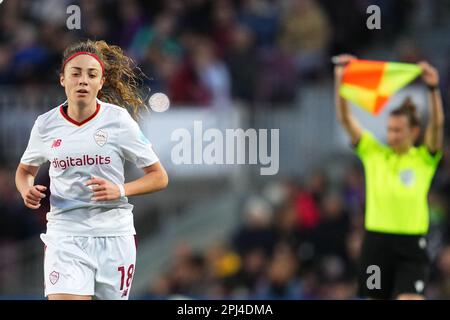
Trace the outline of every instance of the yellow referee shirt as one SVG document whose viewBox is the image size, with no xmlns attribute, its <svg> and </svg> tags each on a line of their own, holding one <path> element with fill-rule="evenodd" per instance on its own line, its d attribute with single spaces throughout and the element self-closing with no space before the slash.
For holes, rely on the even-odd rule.
<svg viewBox="0 0 450 320">
<path fill-rule="evenodd" d="M 432 155 L 425 145 L 411 148 L 406 154 L 398 155 L 389 147 L 381 143 L 368 131 L 363 131 L 362 135 L 355 150 L 364 165 L 366 189 L 366 203 L 365 230 L 384 233 L 416 235 L 422 235 L 428 232 L 429 222 L 429 212 L 427 200 L 428 193 L 432 179 L 442 155 L 442 151 Z"/>
</svg>

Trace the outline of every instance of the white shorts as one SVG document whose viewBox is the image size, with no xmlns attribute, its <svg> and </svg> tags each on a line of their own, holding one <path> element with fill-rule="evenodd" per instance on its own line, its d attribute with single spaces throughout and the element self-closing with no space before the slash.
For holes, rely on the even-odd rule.
<svg viewBox="0 0 450 320">
<path fill-rule="evenodd" d="M 124 236 L 103 237 L 55 236 L 41 233 L 41 238 L 45 245 L 44 271 L 45 295 L 54 294 L 69 294 L 94 296 L 98 299 L 117 300 L 128 300 L 135 267 L 136 257 L 136 247 L 134 235 Z"/>
</svg>

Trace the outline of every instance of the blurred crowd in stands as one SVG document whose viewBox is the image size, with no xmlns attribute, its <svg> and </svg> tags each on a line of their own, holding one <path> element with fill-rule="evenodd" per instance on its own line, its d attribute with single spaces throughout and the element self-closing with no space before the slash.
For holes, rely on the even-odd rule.
<svg viewBox="0 0 450 320">
<path fill-rule="evenodd" d="M 146 1 L 88 0 L 73 1 L 55 0 L 6 0 L 0 9 L 0 87 L 11 85 L 40 95 L 47 85 L 57 85 L 62 50 L 77 39 L 102 39 L 122 47 L 148 76 L 144 83 L 154 91 L 166 92 L 173 105 L 226 107 L 237 102 L 253 108 L 264 104 L 275 106 L 295 103 L 299 90 L 303 85 L 323 83 L 332 79 L 330 56 L 344 52 L 364 54 L 379 46 L 392 51 L 398 61 L 416 62 L 423 58 L 432 59 L 433 48 L 419 47 L 412 39 L 411 26 L 433 28 L 445 24 L 449 5 L 448 1 L 390 0 L 185 0 Z M 322 169 L 307 177 L 272 182 L 243 204 L 241 227 L 229 241 L 214 244 L 205 252 L 196 252 L 182 243 L 175 249 L 169 270 L 149 286 L 148 297 L 179 295 L 210 298 L 335 299 L 355 298 L 357 260 L 362 239 L 364 204 L 364 179 L 361 165 L 350 166 L 341 184 L 330 183 L 325 164 Z M 450 214 L 449 210 L 450 178 L 449 148 L 435 177 L 430 199 L 430 254 L 433 259 L 432 281 L 426 293 L 431 298 L 450 298 Z M 48 210 L 47 202 L 36 215 L 25 208 L 14 186 L 15 163 L 0 163 L 0 244 L 26 239 L 45 230 L 45 214 Z M 376 3 L 382 10 L 382 34 L 366 29 L 367 7 Z M 441 70 L 441 87 L 449 120 L 450 62 L 446 57 Z M 81 29 L 68 31 L 66 7 L 77 3 L 81 9 Z M 444 57 L 450 50 L 433 53 Z"/>
<path fill-rule="evenodd" d="M 129 54 L 149 77 L 146 84 L 154 91 L 166 91 L 174 104 L 181 104 L 226 107 L 232 101 L 239 100 L 251 105 L 255 103 L 288 103 L 294 101 L 299 86 L 304 82 L 320 80 L 330 76 L 330 55 L 345 52 L 357 53 L 380 40 L 386 46 L 397 44 L 398 37 L 407 37 L 406 28 L 424 8 L 423 2 L 415 0 L 388 1 L 346 0 L 339 1 L 325 0 L 196 0 L 139 1 L 95 0 L 68 1 L 58 0 L 16 0 L 4 2 L 0 15 L 0 84 L 25 85 L 39 87 L 45 84 L 56 84 L 61 61 L 61 54 L 65 47 L 78 39 L 102 39 L 120 46 Z M 367 7 L 371 4 L 377 4 L 383 13 L 382 40 L 376 32 L 366 29 Z M 70 15 L 65 12 L 70 4 L 78 4 L 81 9 L 81 29 L 68 31 L 66 22 Z M 414 60 L 418 58 L 413 44 L 406 41 L 398 44 L 402 60 Z M 438 5 L 441 1 L 437 0 L 425 5 L 425 11 L 430 11 L 435 25 L 444 19 Z"/>
</svg>

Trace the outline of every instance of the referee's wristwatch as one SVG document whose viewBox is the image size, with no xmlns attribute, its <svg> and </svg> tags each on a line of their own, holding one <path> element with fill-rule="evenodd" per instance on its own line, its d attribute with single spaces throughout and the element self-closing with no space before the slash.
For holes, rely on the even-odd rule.
<svg viewBox="0 0 450 320">
<path fill-rule="evenodd" d="M 432 92 L 439 90 L 439 86 L 438 84 L 436 85 L 427 85 L 428 90 Z"/>
</svg>

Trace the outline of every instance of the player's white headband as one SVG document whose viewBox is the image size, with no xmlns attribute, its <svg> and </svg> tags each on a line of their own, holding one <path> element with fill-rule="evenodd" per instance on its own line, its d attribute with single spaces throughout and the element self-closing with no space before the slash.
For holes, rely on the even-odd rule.
<svg viewBox="0 0 450 320">
<path fill-rule="evenodd" d="M 83 52 L 78 52 L 69 57 L 65 60 L 63 64 L 62 69 L 64 72 L 65 65 L 71 60 L 80 55 L 88 55 L 94 58 L 100 63 L 102 70 L 102 75 L 104 75 L 105 74 L 104 69 L 104 64 L 100 58 L 99 57 L 99 56 L 94 53 L 89 52 L 85 51 L 81 51 Z"/>
</svg>

